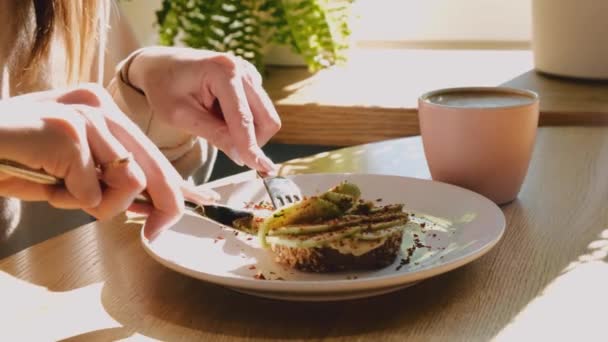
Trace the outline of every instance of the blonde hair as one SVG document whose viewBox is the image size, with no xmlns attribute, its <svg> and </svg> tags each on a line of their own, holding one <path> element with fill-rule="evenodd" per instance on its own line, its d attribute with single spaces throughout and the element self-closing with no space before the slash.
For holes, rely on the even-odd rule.
<svg viewBox="0 0 608 342">
<path fill-rule="evenodd" d="M 39 63 L 48 58 L 52 42 L 58 38 L 62 39 L 65 46 L 66 56 L 65 64 L 67 73 L 65 83 L 71 84 L 83 81 L 88 81 L 94 76 L 98 79 L 102 80 L 104 50 L 110 10 L 111 0 L 35 0 L 29 1 L 19 0 L 18 5 L 18 12 L 23 16 L 31 16 L 33 11 L 35 22 L 31 46 L 31 51 L 24 65 L 24 71 L 36 73 Z M 97 70 L 97 75 L 91 75 L 91 70 Z"/>
</svg>

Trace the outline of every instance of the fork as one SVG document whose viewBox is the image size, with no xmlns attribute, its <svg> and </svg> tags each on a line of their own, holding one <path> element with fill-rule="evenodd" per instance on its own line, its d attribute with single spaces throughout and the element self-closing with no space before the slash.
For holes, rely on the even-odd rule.
<svg viewBox="0 0 608 342">
<path fill-rule="evenodd" d="M 262 178 L 265 188 L 275 209 L 278 209 L 297 202 L 303 199 L 300 188 L 291 179 L 280 176 L 267 176 L 257 171 L 258 176 Z"/>
</svg>

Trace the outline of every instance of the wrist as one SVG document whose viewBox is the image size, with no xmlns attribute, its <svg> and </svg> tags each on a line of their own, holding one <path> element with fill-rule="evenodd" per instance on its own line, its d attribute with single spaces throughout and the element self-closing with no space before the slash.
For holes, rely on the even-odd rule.
<svg viewBox="0 0 608 342">
<path fill-rule="evenodd" d="M 153 46 L 139 49 L 131 54 L 125 61 L 122 69 L 129 85 L 139 90 L 143 94 L 145 95 L 148 84 L 152 84 L 156 81 L 154 79 L 155 69 L 158 69 L 159 63 L 162 64 L 163 57 L 166 57 L 168 49 L 172 49 L 169 47 Z"/>
<path fill-rule="evenodd" d="M 142 59 L 143 49 L 140 49 L 135 51 L 124 60 L 121 63 L 118 74 L 122 82 L 143 95 L 145 95 L 144 79 L 145 72 L 143 72 L 144 68 Z"/>
</svg>

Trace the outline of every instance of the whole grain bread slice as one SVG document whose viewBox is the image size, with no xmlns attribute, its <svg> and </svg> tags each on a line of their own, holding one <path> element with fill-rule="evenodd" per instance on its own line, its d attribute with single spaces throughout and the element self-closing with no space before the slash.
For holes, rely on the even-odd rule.
<svg viewBox="0 0 608 342">
<path fill-rule="evenodd" d="M 329 246 L 308 248 L 290 247 L 282 245 L 275 245 L 271 246 L 278 262 L 287 266 L 303 271 L 320 273 L 357 270 L 370 270 L 379 269 L 388 266 L 393 263 L 399 254 L 402 241 L 403 232 L 401 230 L 388 236 L 381 245 L 361 255 L 345 254 Z"/>
</svg>

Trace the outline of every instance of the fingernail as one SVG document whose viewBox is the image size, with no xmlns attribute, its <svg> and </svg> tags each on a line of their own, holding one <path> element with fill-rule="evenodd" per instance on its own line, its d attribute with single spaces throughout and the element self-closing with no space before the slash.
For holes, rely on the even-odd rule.
<svg viewBox="0 0 608 342">
<path fill-rule="evenodd" d="M 262 156 L 259 160 L 261 165 L 264 169 L 263 171 L 267 172 L 268 173 L 272 173 L 278 169 L 278 166 L 273 162 L 266 156 Z"/>
<path fill-rule="evenodd" d="M 147 232 L 144 227 L 144 241 L 149 244 L 150 243 L 154 242 L 154 241 L 158 235 L 158 233 L 153 233 L 155 234 L 149 233 Z"/>
<path fill-rule="evenodd" d="M 146 221 L 143 227 L 144 233 L 144 238 L 147 239 L 148 243 L 152 243 L 161 235 L 164 230 L 168 229 L 176 223 L 180 219 L 181 215 L 177 216 L 172 215 L 168 215 L 158 211 L 153 211 L 148 216 Z"/>
<path fill-rule="evenodd" d="M 229 156 L 233 161 L 233 162 L 239 166 L 244 166 L 244 163 L 237 150 L 235 146 L 233 146 L 230 151 Z"/>
<path fill-rule="evenodd" d="M 222 198 L 221 197 L 217 192 L 211 190 L 207 193 L 213 201 L 218 201 Z"/>
<path fill-rule="evenodd" d="M 208 189 L 200 189 L 198 193 L 204 201 L 206 200 L 208 201 L 209 200 L 217 202 L 218 201 L 221 199 L 221 196 L 216 192 L 212 190 Z"/>
</svg>

